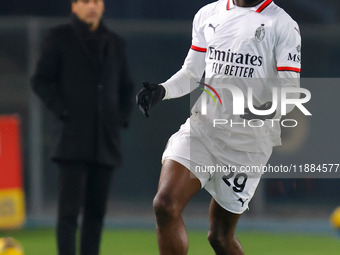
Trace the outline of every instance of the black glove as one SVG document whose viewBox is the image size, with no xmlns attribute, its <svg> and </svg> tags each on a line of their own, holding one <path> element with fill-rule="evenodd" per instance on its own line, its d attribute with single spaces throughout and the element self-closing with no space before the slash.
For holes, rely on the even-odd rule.
<svg viewBox="0 0 340 255">
<path fill-rule="evenodd" d="M 144 88 L 140 90 L 138 94 L 136 96 L 136 102 L 139 107 L 139 108 L 146 117 L 150 117 L 148 112 L 152 106 L 159 102 L 164 98 L 165 94 L 165 88 L 161 85 L 153 83 L 145 82 L 141 83 L 143 84 Z"/>
<path fill-rule="evenodd" d="M 258 119 L 262 120 L 271 119 L 276 115 L 276 111 L 269 115 L 257 115 L 250 112 L 249 108 L 245 108 L 245 114 L 240 116 L 241 118 L 249 120 Z M 255 109 L 260 110 L 267 110 L 271 108 L 272 106 L 272 102 L 266 102 L 266 103 L 258 107 L 254 106 Z"/>
</svg>

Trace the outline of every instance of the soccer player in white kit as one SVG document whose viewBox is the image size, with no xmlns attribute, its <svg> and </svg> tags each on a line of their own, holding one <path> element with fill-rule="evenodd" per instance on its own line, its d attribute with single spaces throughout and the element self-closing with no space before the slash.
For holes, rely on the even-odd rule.
<svg viewBox="0 0 340 255">
<path fill-rule="evenodd" d="M 194 89 L 193 83 L 198 85 L 204 72 L 207 86 L 216 92 L 214 98 L 207 98 L 207 113 L 203 112 L 200 98 L 193 108 L 191 116 L 169 140 L 162 158 L 162 167 L 158 190 L 154 200 L 154 208 L 156 216 L 159 251 L 161 255 L 172 254 L 177 255 L 188 254 L 188 240 L 186 230 L 181 213 L 189 201 L 201 188 L 205 188 L 212 196 L 210 207 L 210 225 L 208 239 L 216 254 L 240 255 L 244 253 L 239 241 L 235 235 L 235 230 L 239 217 L 247 208 L 261 177 L 261 173 L 203 171 L 203 166 L 234 166 L 238 170 L 243 166 L 262 166 L 266 164 L 272 152 L 272 147 L 281 144 L 279 125 L 274 126 L 269 120 L 281 117 L 279 109 L 266 115 L 256 115 L 249 111 L 248 106 L 244 104 L 245 114 L 233 115 L 231 111 L 233 98 L 222 89 L 213 89 L 220 79 L 227 78 L 246 95 L 247 89 L 255 84 L 253 104 L 256 109 L 267 110 L 271 109 L 271 88 L 287 86 L 299 87 L 301 40 L 298 24 L 271 0 L 220 0 L 202 7 L 195 16 L 193 23 L 192 44 L 181 70 L 164 83 L 160 84 L 145 82 L 144 87 L 137 95 L 137 103 L 144 114 L 148 117 L 150 108 L 162 100 L 176 98 L 189 93 Z M 222 125 L 213 126 L 213 121 L 222 114 L 239 126 Z M 239 124 L 254 120 L 262 123 L 262 129 Z M 219 101 L 221 105 L 214 105 L 213 101 Z M 253 85 L 251 80 L 258 80 Z"/>
</svg>

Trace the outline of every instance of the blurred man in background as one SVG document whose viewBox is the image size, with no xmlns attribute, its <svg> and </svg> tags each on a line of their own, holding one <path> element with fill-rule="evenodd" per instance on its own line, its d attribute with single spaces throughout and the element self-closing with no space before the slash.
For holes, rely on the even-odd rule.
<svg viewBox="0 0 340 255">
<path fill-rule="evenodd" d="M 104 0 L 72 0 L 72 13 L 70 23 L 53 28 L 49 33 L 43 44 L 42 52 L 32 81 L 33 89 L 43 102 L 62 122 L 62 131 L 54 158 L 60 168 L 60 189 L 58 205 L 57 238 L 59 255 L 76 255 L 76 239 L 77 221 L 81 207 L 83 214 L 80 250 L 82 255 L 98 255 L 101 234 L 108 196 L 109 184 L 113 170 L 121 164 L 120 139 L 120 131 L 128 125 L 132 99 L 133 86 L 130 80 L 128 73 L 124 42 L 120 37 L 106 28 L 102 21 L 104 6 Z"/>
</svg>

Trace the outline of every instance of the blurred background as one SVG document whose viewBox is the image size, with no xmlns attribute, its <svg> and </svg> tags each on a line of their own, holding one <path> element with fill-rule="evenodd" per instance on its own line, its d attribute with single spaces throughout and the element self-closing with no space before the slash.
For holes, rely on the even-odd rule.
<svg viewBox="0 0 340 255">
<path fill-rule="evenodd" d="M 55 25 L 67 22 L 70 11 L 70 1 L 14 0 L 2 2 L 0 8 L 0 114 L 19 114 L 21 123 L 23 166 L 27 213 L 27 226 L 54 226 L 56 207 L 57 183 L 57 168 L 48 160 L 55 147 L 55 129 L 56 121 L 33 94 L 30 88 L 29 80 L 40 52 L 41 42 L 47 29 Z M 314 116 L 306 118 L 297 111 L 291 113 L 299 122 L 299 128 L 284 130 L 282 135 L 284 146 L 275 150 L 270 161 L 272 165 L 289 164 L 339 164 L 339 135 L 338 131 L 340 102 L 337 98 L 340 92 L 338 79 L 340 67 L 340 3 L 335 0 L 275 0 L 276 4 L 284 8 L 300 25 L 303 40 L 302 53 L 302 76 L 304 80 L 301 86 L 311 90 L 313 100 L 307 105 Z M 181 1 L 131 0 L 117 1 L 107 0 L 105 18 L 107 25 L 126 39 L 131 73 L 136 85 L 136 93 L 141 88 L 140 81 L 162 82 L 180 69 L 191 43 L 191 22 L 198 9 L 211 1 L 195 0 Z M 151 118 L 147 119 L 135 108 L 133 112 L 130 128 L 123 132 L 124 167 L 119 168 L 113 178 L 107 222 L 108 225 L 124 227 L 154 227 L 152 212 L 152 200 L 157 188 L 157 183 L 161 166 L 160 159 L 168 138 L 174 133 L 190 114 L 189 96 L 173 101 L 166 101 L 151 111 Z M 250 209 L 241 220 L 240 227 L 246 229 L 274 229 L 325 232 L 331 230 L 328 221 L 330 213 L 340 204 L 340 180 L 336 178 L 285 178 L 267 178 L 263 179 L 251 204 Z M 190 204 L 185 212 L 190 227 L 207 229 L 208 221 L 207 215 L 210 196 L 203 190 Z"/>
</svg>

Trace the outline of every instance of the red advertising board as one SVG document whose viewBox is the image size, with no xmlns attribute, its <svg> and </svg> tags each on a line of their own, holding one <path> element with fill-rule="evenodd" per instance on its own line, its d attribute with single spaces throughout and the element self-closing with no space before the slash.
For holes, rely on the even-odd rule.
<svg viewBox="0 0 340 255">
<path fill-rule="evenodd" d="M 20 119 L 14 115 L 12 116 L 0 116 L 0 229 L 7 229 L 20 227 L 25 222 L 25 208 L 22 174 L 22 166 L 20 136 Z"/>
</svg>

